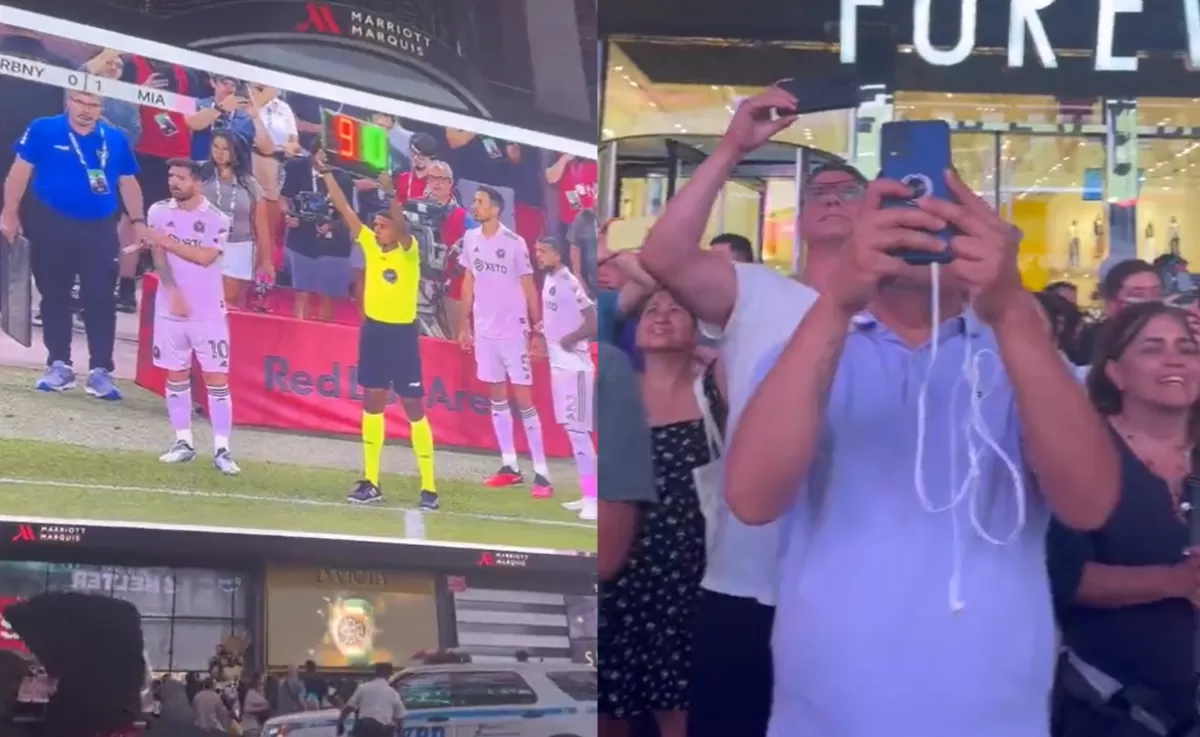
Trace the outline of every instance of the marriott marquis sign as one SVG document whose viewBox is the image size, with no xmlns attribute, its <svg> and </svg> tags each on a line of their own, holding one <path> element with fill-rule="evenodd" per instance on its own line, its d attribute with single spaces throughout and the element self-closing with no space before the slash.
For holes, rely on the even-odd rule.
<svg viewBox="0 0 1200 737">
<path fill-rule="evenodd" d="M 932 45 L 930 31 L 933 0 L 913 0 L 913 45 L 918 55 L 928 63 L 940 66 L 953 66 L 966 60 L 976 47 L 977 9 L 978 0 L 959 0 L 962 6 L 958 42 L 952 47 L 939 47 Z M 1056 0 L 1009 0 L 1010 5 L 1007 61 L 1008 67 L 1021 68 L 1026 63 L 1026 39 L 1032 39 L 1034 52 L 1043 67 L 1057 68 L 1057 59 L 1039 14 Z M 1102 71 L 1137 71 L 1138 61 L 1137 56 L 1118 56 L 1113 53 L 1114 28 L 1122 16 L 1143 13 L 1144 0 L 1096 0 L 1098 4 L 1097 40 L 1094 55 L 1095 69 Z M 841 0 L 840 45 L 842 63 L 854 63 L 857 57 L 858 8 L 882 8 L 885 0 Z M 1159 13 L 1169 2 L 1182 2 L 1187 42 L 1186 56 L 1190 69 L 1200 70 L 1200 0 L 1150 0 Z M 939 0 L 940 6 L 949 0 Z"/>
</svg>

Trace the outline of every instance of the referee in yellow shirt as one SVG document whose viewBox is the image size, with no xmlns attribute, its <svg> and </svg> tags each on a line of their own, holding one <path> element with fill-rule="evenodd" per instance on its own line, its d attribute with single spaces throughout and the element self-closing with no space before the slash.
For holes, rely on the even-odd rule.
<svg viewBox="0 0 1200 737">
<path fill-rule="evenodd" d="M 393 204 L 391 210 L 378 212 L 370 229 L 363 224 L 325 163 L 323 152 L 317 152 L 315 162 L 325 181 L 328 195 L 341 219 L 362 250 L 364 267 L 359 298 L 364 318 L 360 329 L 357 380 L 364 393 L 361 430 L 364 456 L 363 477 L 347 496 L 347 501 L 356 504 L 370 504 L 383 500 L 380 488 L 380 458 L 385 439 L 385 411 L 390 389 L 398 395 L 410 423 L 410 436 L 421 477 L 420 508 L 430 510 L 438 509 L 439 504 L 434 477 L 434 444 L 432 431 L 423 406 L 424 393 L 417 312 L 421 265 L 418 243 L 408 232 L 404 218 L 393 192 L 385 192 Z"/>
</svg>

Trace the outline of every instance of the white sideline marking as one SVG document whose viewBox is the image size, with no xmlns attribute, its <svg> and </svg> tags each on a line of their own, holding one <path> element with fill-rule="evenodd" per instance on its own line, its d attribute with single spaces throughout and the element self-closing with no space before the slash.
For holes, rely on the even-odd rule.
<svg viewBox="0 0 1200 737">
<path fill-rule="evenodd" d="M 33 486 L 92 491 L 150 493 L 174 496 L 261 502 L 280 503 L 328 508 L 371 510 L 396 513 L 403 513 L 411 511 L 422 511 L 415 507 L 376 507 L 318 500 L 296 499 L 226 492 L 199 491 L 156 487 L 146 487 L 84 483 L 23 478 L 0 477 L 0 485 Z M 588 529 L 595 529 L 595 525 L 576 522 L 473 513 L 440 511 L 428 513 L 434 515 L 489 521 L 513 522 L 540 525 Z M 260 531 L 264 534 L 279 534 L 279 531 Z M 135 523 L 140 526 L 150 526 L 143 523 Z M 315 535 L 303 534 L 308 538 Z M 475 549 L 479 545 L 469 545 Z M 186 529 L 199 529 L 190 526 Z"/>
</svg>

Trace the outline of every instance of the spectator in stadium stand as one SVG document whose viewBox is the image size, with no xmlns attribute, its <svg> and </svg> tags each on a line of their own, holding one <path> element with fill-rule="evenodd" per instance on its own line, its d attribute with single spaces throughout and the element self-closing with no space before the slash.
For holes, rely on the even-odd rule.
<svg viewBox="0 0 1200 737">
<path fill-rule="evenodd" d="M 450 248 L 457 244 L 469 226 L 474 228 L 474 221 L 470 219 L 466 210 L 457 201 L 454 195 L 454 173 L 449 164 L 443 161 L 434 161 L 428 166 L 426 179 L 428 183 L 424 199 L 450 208 L 440 230 L 440 237 L 443 244 Z M 461 302 L 464 273 L 459 266 L 456 258 L 448 257 L 445 276 L 447 281 L 446 292 L 443 302 L 447 324 L 452 329 L 460 323 L 462 306 Z"/>
<path fill-rule="evenodd" d="M 269 137 L 271 145 L 269 151 L 255 150 L 252 156 L 253 174 L 262 189 L 262 203 L 271 233 L 277 231 L 282 218 L 282 210 L 279 200 L 280 194 L 282 163 L 277 157 L 293 158 L 302 153 L 299 143 L 299 133 L 294 112 L 277 88 L 253 82 L 249 87 L 249 97 L 258 111 L 258 121 Z"/>
<path fill-rule="evenodd" d="M 210 156 L 201 169 L 204 196 L 231 221 L 229 236 L 222 255 L 222 270 L 224 278 L 225 298 L 228 304 L 245 307 L 250 285 L 259 274 L 270 280 L 274 278 L 272 230 L 262 205 L 263 197 L 260 185 L 239 153 L 234 135 L 227 130 L 213 132 Z"/>
<path fill-rule="evenodd" d="M 791 117 L 772 120 L 769 109 L 795 109 L 796 99 L 776 86 L 740 104 L 719 144 L 665 208 L 647 236 L 639 257 L 642 266 L 695 314 L 712 334 L 721 334 L 719 354 L 724 366 L 729 407 L 727 438 L 731 436 L 752 389 L 751 374 L 763 355 L 790 335 L 833 272 L 861 206 L 865 178 L 852 167 L 836 163 L 811 172 L 802 184 L 803 205 L 799 239 L 806 247 L 804 272 L 791 279 L 764 265 L 737 262 L 718 251 L 700 249 L 712 208 L 738 161 L 792 123 Z M 781 525 L 745 526 L 718 500 L 714 505 L 706 572 L 696 609 L 689 733 L 693 737 L 716 737 L 734 733 L 752 737 L 766 734 L 772 691 L 771 631 L 776 604 L 777 561 L 781 547 Z M 740 675 L 731 682 L 729 672 Z"/>
<path fill-rule="evenodd" d="M 545 170 L 545 181 L 556 188 L 559 194 L 557 208 L 558 230 L 557 234 L 561 242 L 569 242 L 569 228 L 581 211 L 596 208 L 596 195 L 598 172 L 597 162 L 591 160 L 579 159 L 569 154 L 560 154 L 555 163 Z"/>
<path fill-rule="evenodd" d="M 17 157 L 4 182 L 5 202 L 0 214 L 0 231 L 10 241 L 23 231 L 30 241 L 33 277 L 41 298 L 43 340 L 47 350 L 47 369 L 35 384 L 41 391 L 61 391 L 75 387 L 71 353 L 72 334 L 71 293 L 78 277 L 91 365 L 85 389 L 90 396 L 115 401 L 122 397 L 112 378 L 116 322 L 114 286 L 116 282 L 119 245 L 115 226 L 122 205 L 140 239 L 145 231 L 143 194 L 136 176 L 138 169 L 134 153 L 121 132 L 99 119 L 103 103 L 98 96 L 71 90 L 64 95 L 66 112 L 32 122 L 16 145 Z"/>
<path fill-rule="evenodd" d="M 437 154 L 438 148 L 436 138 L 426 133 L 414 133 L 410 140 L 409 158 L 411 166 L 410 170 L 402 173 L 395 178 L 396 196 L 399 202 L 404 203 L 411 199 L 420 199 L 425 196 L 428 185 L 427 177 L 430 164 Z"/>
<path fill-rule="evenodd" d="M 1055 632 L 1047 591 L 1045 535 L 1051 511 L 1074 529 L 1102 527 L 1118 500 L 1118 463 L 1107 428 L 1064 363 L 1017 268 L 1021 231 L 1005 222 L 952 171 L 945 171 L 950 199 L 920 198 L 915 208 L 886 208 L 885 199 L 908 197 L 906 184 L 880 179 L 869 184 L 832 276 L 791 337 L 758 361 L 750 380 L 752 393 L 725 455 L 725 500 L 738 519 L 751 526 L 787 518 L 778 574 L 778 606 L 772 642 L 775 682 L 769 736 L 818 733 L 999 737 L 1046 734 Z M 898 246 L 937 254 L 950 247 L 954 259 L 942 269 L 911 265 L 891 254 Z M 948 226 L 958 231 L 947 243 L 933 234 Z M 937 408 L 925 417 L 926 398 Z"/>
<path fill-rule="evenodd" d="M 631 552 L 624 568 L 606 585 L 601 607 L 600 651 L 606 655 L 599 670 L 599 711 L 610 720 L 622 721 L 653 713 L 662 737 L 685 737 L 689 709 L 688 680 L 691 669 L 692 613 L 704 569 L 705 533 L 697 471 L 716 459 L 709 433 L 719 433 L 725 414 L 716 368 L 698 374 L 692 360 L 697 334 L 696 322 L 666 290 L 650 295 L 638 323 L 637 340 L 644 357 L 641 397 L 650 431 L 658 503 L 641 518 L 639 543 Z"/>
<path fill-rule="evenodd" d="M 1095 737 L 1113 734 L 1152 734 L 1134 726 L 1131 710 L 1135 706 L 1166 726 L 1162 734 L 1194 734 L 1187 728 L 1197 721 L 1195 657 L 1200 586 L 1200 552 L 1190 534 L 1189 517 L 1198 513 L 1187 500 L 1196 492 L 1195 411 L 1200 393 L 1200 349 L 1182 311 L 1154 302 L 1131 305 L 1111 318 L 1098 346 L 1097 361 L 1086 383 L 1092 402 L 1107 419 L 1120 459 L 1121 503 L 1101 529 L 1082 533 L 1054 520 L 1048 535 L 1048 567 L 1065 653 L 1059 658 L 1051 733 L 1056 737 Z"/>
<path fill-rule="evenodd" d="M 191 134 L 183 113 L 144 105 L 140 107 L 141 135 L 135 146 L 140 177 L 143 182 L 146 201 L 151 203 L 169 198 L 167 161 L 173 158 L 188 158 L 191 154 Z M 181 66 L 130 54 L 125 56 L 121 79 L 126 82 L 184 96 L 196 97 L 202 76 Z"/>
<path fill-rule="evenodd" d="M 313 142 L 324 135 L 322 109 L 333 114 L 344 112 L 349 113 L 343 104 L 329 101 L 289 91 L 288 100 L 296 117 L 301 147 L 305 150 L 310 150 Z"/>
<path fill-rule="evenodd" d="M 1163 299 L 1163 288 L 1161 279 L 1150 263 L 1140 259 L 1123 259 L 1102 263 L 1098 271 L 1099 292 L 1103 305 L 1101 321 L 1087 324 L 1081 329 L 1079 337 L 1079 354 L 1088 365 L 1093 359 L 1100 332 L 1105 322 L 1116 316 L 1124 308 L 1132 304 Z"/>
<path fill-rule="evenodd" d="M 317 320 L 331 320 L 333 312 L 333 300 L 349 297 L 353 279 L 351 257 L 353 243 L 345 225 L 333 215 L 321 222 L 302 218 L 299 213 L 291 212 L 297 195 L 312 192 L 326 197 L 326 184 L 317 166 L 323 166 L 324 155 L 319 138 L 313 145 L 309 157 L 293 159 L 286 167 L 281 201 L 288 210 L 285 220 L 288 229 L 286 240 L 287 267 L 291 277 L 291 288 L 295 291 L 294 314 L 299 319 L 309 319 L 309 294 L 318 294 Z M 333 175 L 348 198 L 352 197 L 354 189 L 353 178 L 345 172 L 334 170 Z"/>
<path fill-rule="evenodd" d="M 1057 294 L 1065 299 L 1074 305 L 1078 306 L 1078 289 L 1076 285 L 1067 281 L 1057 281 L 1049 284 L 1043 288 L 1043 292 L 1053 293 Z"/>
<path fill-rule="evenodd" d="M 139 106 L 130 102 L 113 98 L 105 98 L 103 102 L 102 119 L 122 132 L 136 151 L 142 132 L 141 112 Z M 119 276 L 117 288 L 117 310 L 128 314 L 136 312 L 136 278 L 141 251 L 126 252 L 122 251 L 119 260 Z M 95 75 L 120 80 L 124 74 L 125 61 L 118 50 L 104 49 L 83 65 L 83 70 Z M 127 214 L 122 212 L 118 227 L 118 234 L 121 245 L 135 244 L 134 232 Z M 150 81 L 158 84 L 166 84 L 162 77 Z"/>
<path fill-rule="evenodd" d="M 530 193 L 521 191 L 519 174 L 524 168 L 525 158 L 518 144 L 460 129 L 446 128 L 444 132 L 445 146 L 442 157 L 452 165 L 460 178 L 493 186 L 512 189 L 521 203 L 539 206 L 539 201 L 530 200 Z M 537 162 L 531 162 L 536 172 Z"/>
<path fill-rule="evenodd" d="M 192 134 L 190 158 L 201 161 L 207 158 L 211 144 L 211 131 L 229 128 L 237 137 L 246 157 L 252 152 L 273 152 L 275 147 L 268 132 L 262 123 L 258 102 L 241 83 L 230 77 L 222 75 L 210 75 L 209 80 L 214 95 L 197 100 L 197 111 L 186 117 L 186 123 Z"/>
<path fill-rule="evenodd" d="M 58 114 L 62 109 L 62 90 L 57 87 L 12 76 L 0 76 L 0 99 L 6 101 L 0 108 L 0 170 L 8 172 L 16 156 L 11 147 L 35 119 Z M 46 46 L 44 34 L 10 25 L 2 25 L 0 29 L 0 55 L 12 56 L 66 69 L 74 68 L 75 63 Z"/>
</svg>

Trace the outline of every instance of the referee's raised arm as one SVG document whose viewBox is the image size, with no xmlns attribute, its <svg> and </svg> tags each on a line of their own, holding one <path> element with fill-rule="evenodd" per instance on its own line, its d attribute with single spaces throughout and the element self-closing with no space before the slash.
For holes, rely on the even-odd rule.
<svg viewBox="0 0 1200 737">
<path fill-rule="evenodd" d="M 9 239 L 22 232 L 30 242 L 33 275 L 41 300 L 42 333 L 47 353 L 47 369 L 35 384 L 41 391 L 62 391 L 75 387 L 76 377 L 72 362 L 72 290 L 78 279 L 81 305 L 87 316 L 86 327 L 89 354 L 88 395 L 113 401 L 122 398 L 111 377 L 116 324 L 115 291 L 119 245 L 116 225 L 123 206 L 141 235 L 144 226 L 142 192 L 134 176 L 138 170 L 132 148 L 123 132 L 101 120 L 103 100 L 98 96 L 72 90 L 65 93 L 63 114 L 34 120 L 14 146 L 16 160 L 6 175 L 4 208 L 0 213 L 0 229 Z"/>
<path fill-rule="evenodd" d="M 314 166 L 321 175 L 325 183 L 327 195 L 348 231 L 351 239 L 356 239 L 360 231 L 364 226 L 328 164 L 324 150 L 318 149 L 314 154 Z"/>
</svg>

